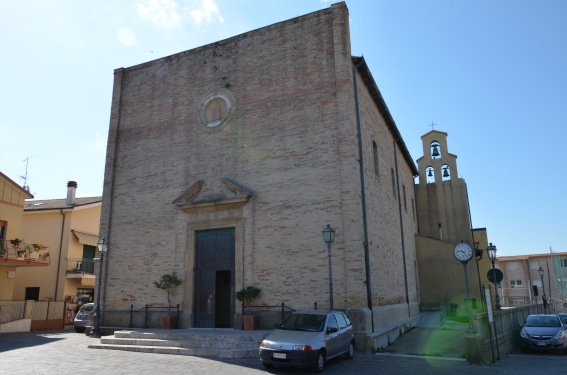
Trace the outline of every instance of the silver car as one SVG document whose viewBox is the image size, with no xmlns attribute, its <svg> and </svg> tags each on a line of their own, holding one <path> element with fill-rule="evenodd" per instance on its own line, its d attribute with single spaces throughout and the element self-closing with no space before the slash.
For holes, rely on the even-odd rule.
<svg viewBox="0 0 567 375">
<path fill-rule="evenodd" d="M 87 326 L 92 326 L 93 324 L 94 307 L 94 303 L 87 303 L 82 305 L 76 315 L 74 319 L 74 327 L 75 331 L 80 333 L 85 332 Z"/>
<path fill-rule="evenodd" d="M 565 331 L 565 327 L 558 315 L 528 315 L 526 321 L 522 326 L 520 334 L 522 346 L 522 350 L 557 351 L 561 351 L 565 352 L 567 349 L 567 335 Z"/>
<path fill-rule="evenodd" d="M 310 367 L 318 372 L 322 371 L 327 361 L 338 356 L 345 356 L 348 360 L 354 357 L 355 343 L 352 324 L 344 313 L 336 311 L 328 311 L 315 310 L 311 311 L 298 311 L 291 314 L 272 332 L 260 343 L 259 354 L 264 367 L 269 368 L 276 366 Z"/>
</svg>

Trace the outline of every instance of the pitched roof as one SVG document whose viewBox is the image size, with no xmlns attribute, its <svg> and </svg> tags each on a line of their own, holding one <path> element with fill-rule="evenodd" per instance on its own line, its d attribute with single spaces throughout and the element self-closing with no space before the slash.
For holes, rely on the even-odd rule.
<svg viewBox="0 0 567 375">
<path fill-rule="evenodd" d="M 419 173 L 411 156 L 406 146 L 402 136 L 398 129 L 386 104 L 375 82 L 364 57 L 358 57 L 352 56 L 351 58 L 354 65 L 361 76 L 373 99 L 384 119 L 398 146 L 408 165 L 409 165 L 414 176 L 418 176 Z"/>
<path fill-rule="evenodd" d="M 75 198 L 75 205 L 67 205 L 66 199 L 59 199 L 37 200 L 25 200 L 24 211 L 37 211 L 42 210 L 63 209 L 67 209 L 75 207 L 83 206 L 91 204 L 102 203 L 102 199 L 101 195 L 96 197 L 91 197 Z"/>
</svg>

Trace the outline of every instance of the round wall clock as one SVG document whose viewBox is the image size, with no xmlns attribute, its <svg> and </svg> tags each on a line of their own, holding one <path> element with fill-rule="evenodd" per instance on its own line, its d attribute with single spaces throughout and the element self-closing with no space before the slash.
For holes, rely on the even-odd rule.
<svg viewBox="0 0 567 375">
<path fill-rule="evenodd" d="M 461 242 L 454 247 L 453 253 L 455 258 L 459 261 L 465 263 L 469 261 L 473 258 L 474 252 L 474 250 L 470 244 L 463 242 Z"/>
</svg>

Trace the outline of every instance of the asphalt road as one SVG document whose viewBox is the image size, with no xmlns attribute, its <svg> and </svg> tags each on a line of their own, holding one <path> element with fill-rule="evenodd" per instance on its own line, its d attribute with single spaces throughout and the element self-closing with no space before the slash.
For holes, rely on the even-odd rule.
<svg viewBox="0 0 567 375">
<path fill-rule="evenodd" d="M 0 374 L 55 374 L 59 375 L 74 374 L 181 374 L 230 375 L 267 374 L 259 360 L 254 358 L 233 360 L 222 360 L 187 356 L 131 352 L 88 348 L 89 343 L 97 340 L 70 330 L 60 331 L 25 333 L 0 333 Z M 550 375 L 567 373 L 567 355 L 557 354 L 512 354 L 493 364 L 482 366 L 470 364 L 461 359 L 451 359 L 394 354 L 366 354 L 357 352 L 353 360 L 339 359 L 328 363 L 323 373 L 330 375 L 335 374 L 406 374 L 410 375 L 431 374 L 457 374 L 461 375 L 485 373 L 493 374 L 543 374 Z M 269 372 L 275 374 L 310 374 L 311 370 L 277 368 Z"/>
</svg>

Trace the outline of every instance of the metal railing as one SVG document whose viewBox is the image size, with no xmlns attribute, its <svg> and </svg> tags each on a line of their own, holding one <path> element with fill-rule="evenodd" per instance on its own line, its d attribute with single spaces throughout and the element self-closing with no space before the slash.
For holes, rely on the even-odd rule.
<svg viewBox="0 0 567 375">
<path fill-rule="evenodd" d="M 180 306 L 178 303 L 177 306 L 168 307 L 166 306 L 160 306 L 146 305 L 143 307 L 135 310 L 133 305 L 131 305 L 130 314 L 130 318 L 128 328 L 134 328 L 134 314 L 140 313 L 144 313 L 143 327 L 137 327 L 140 328 L 148 328 L 148 315 L 153 311 L 168 311 L 170 314 L 172 310 L 175 311 L 175 315 L 177 318 L 176 328 L 178 327 L 179 321 L 179 316 Z"/>
<path fill-rule="evenodd" d="M 253 308 L 255 310 L 253 311 L 270 310 L 276 308 L 281 309 L 281 321 L 285 320 L 286 315 L 286 311 L 289 314 L 295 311 L 297 311 L 296 310 L 288 306 L 286 306 L 283 302 L 279 305 L 275 305 L 271 306 L 267 305 L 246 305 L 242 304 L 243 306 L 243 311 L 244 313 L 245 309 L 249 309 Z M 317 310 L 317 303 L 314 303 L 314 309 Z"/>
<path fill-rule="evenodd" d="M 86 274 L 95 275 L 95 263 L 93 259 L 83 258 L 66 258 L 67 263 L 66 268 L 66 274 L 69 275 L 77 274 L 80 275 Z"/>
<path fill-rule="evenodd" d="M 22 319 L 25 319 L 25 312 L 26 300 L 21 300 L 16 301 L 14 300 L 0 300 L 0 324 L 14 321 Z"/>
<path fill-rule="evenodd" d="M 36 262 L 49 263 L 49 248 L 43 245 L 36 243 L 25 242 L 16 239 L 14 240 L 0 240 L 0 258 L 7 260 L 25 260 L 29 262 L 33 261 Z"/>
</svg>

